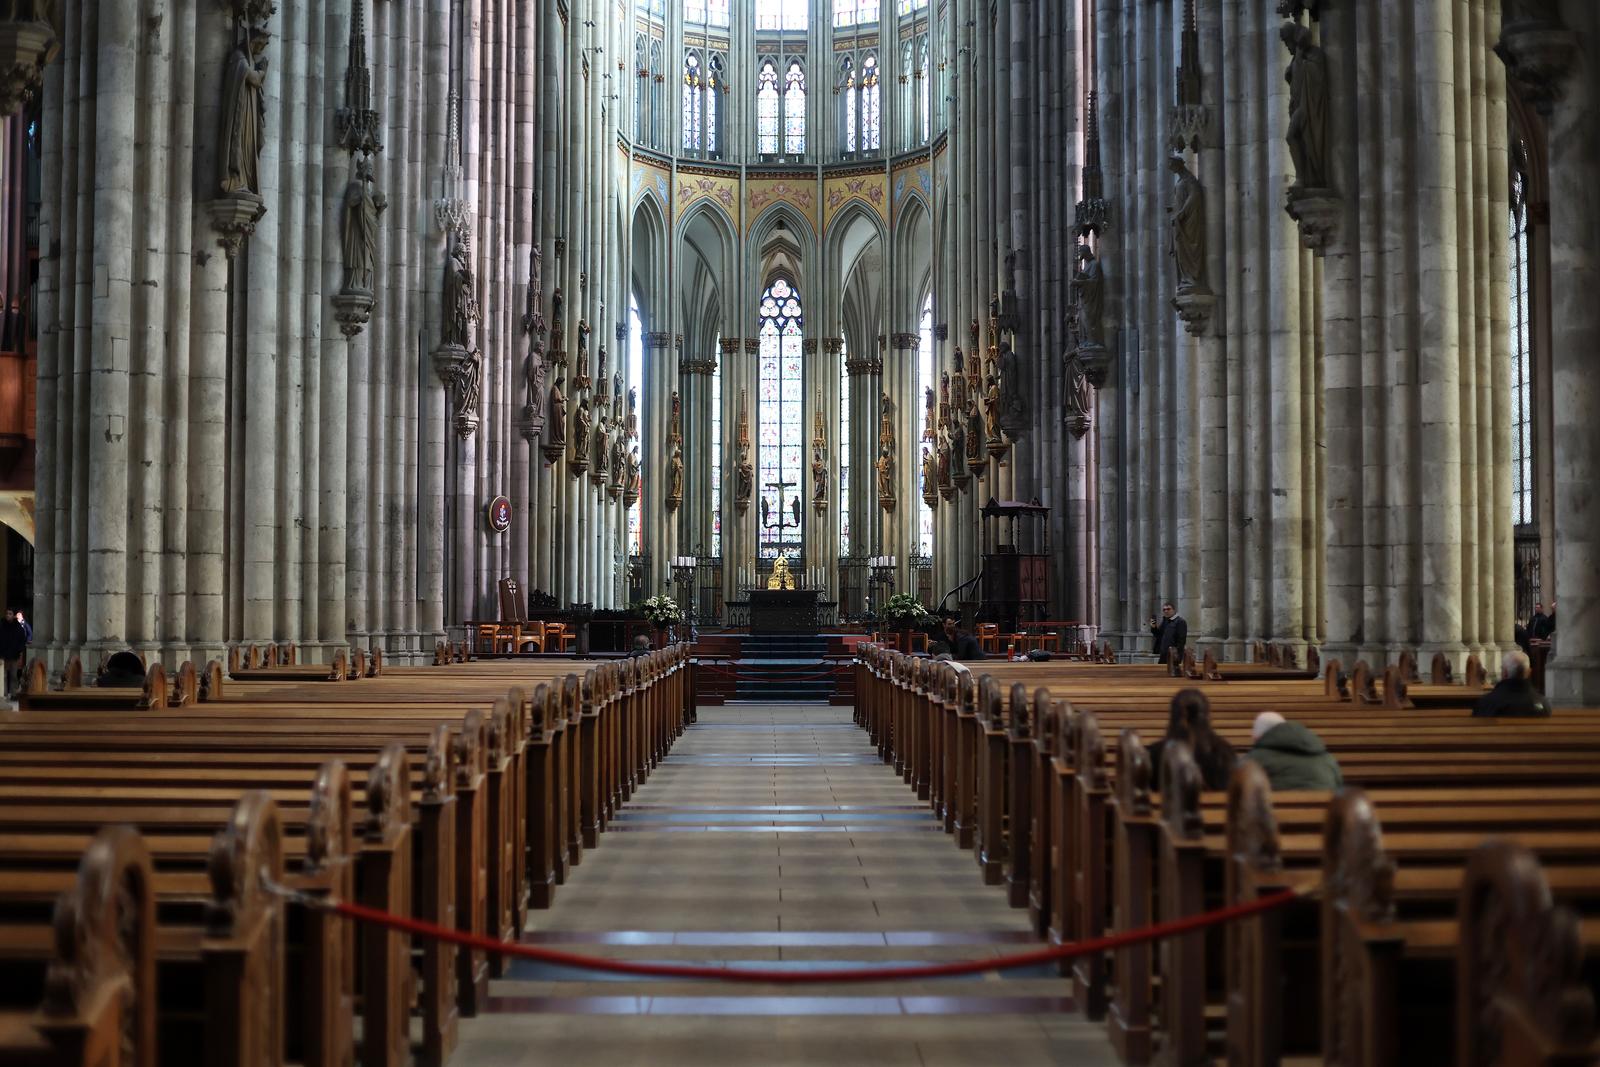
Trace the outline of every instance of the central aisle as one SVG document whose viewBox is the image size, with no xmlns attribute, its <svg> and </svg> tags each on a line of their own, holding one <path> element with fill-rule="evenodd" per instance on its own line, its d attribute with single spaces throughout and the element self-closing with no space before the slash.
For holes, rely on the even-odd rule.
<svg viewBox="0 0 1600 1067">
<path fill-rule="evenodd" d="M 706 709 L 559 891 L 553 909 L 532 914 L 527 942 L 628 959 L 804 970 L 990 957 L 1034 947 L 1023 913 L 1008 908 L 1001 889 L 984 887 L 970 854 L 957 849 L 906 785 L 880 761 L 846 708 L 794 706 Z M 777 987 L 600 976 L 521 962 L 492 986 L 489 1013 L 464 1023 L 457 1065 L 777 1065 L 1108 1065 L 1116 1062 L 1100 1026 L 1084 1022 L 1071 1001 L 1070 986 L 1045 969 L 891 985 Z"/>
</svg>

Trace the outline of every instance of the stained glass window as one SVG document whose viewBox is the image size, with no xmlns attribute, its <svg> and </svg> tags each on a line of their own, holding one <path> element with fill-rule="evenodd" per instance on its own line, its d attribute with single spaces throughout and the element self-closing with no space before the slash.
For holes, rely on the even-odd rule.
<svg viewBox="0 0 1600 1067">
<path fill-rule="evenodd" d="M 683 78 L 682 129 L 682 145 L 684 150 L 698 152 L 702 145 L 702 126 L 704 81 L 701 74 L 700 59 L 697 53 L 690 51 L 685 57 Z"/>
<path fill-rule="evenodd" d="M 776 66 L 770 59 L 762 63 L 758 79 L 758 105 L 757 109 L 758 129 L 758 151 L 762 154 L 776 154 L 780 151 L 779 127 L 779 96 Z"/>
<path fill-rule="evenodd" d="M 1510 301 L 1509 316 L 1511 329 L 1512 485 L 1513 521 L 1515 525 L 1531 524 L 1534 520 L 1532 425 L 1531 324 L 1531 289 L 1526 175 L 1521 166 L 1514 166 L 1511 173 L 1510 204 Z"/>
<path fill-rule="evenodd" d="M 898 0 L 898 11 L 900 15 L 911 15 L 928 7 L 928 0 Z"/>
<path fill-rule="evenodd" d="M 807 28 L 808 12 L 808 0 L 755 0 L 755 22 L 757 30 L 796 30 L 803 31 Z"/>
<path fill-rule="evenodd" d="M 708 25 L 718 28 L 727 28 L 730 24 L 730 7 L 729 0 L 707 0 L 707 19 Z"/>
<path fill-rule="evenodd" d="M 702 24 L 706 21 L 706 0 L 683 0 L 683 19 L 685 23 Z"/>
<path fill-rule="evenodd" d="M 921 117 L 922 121 L 921 140 L 924 144 L 931 140 L 932 124 L 932 73 L 929 68 L 929 49 L 927 35 L 920 37 L 917 72 L 914 80 L 918 83 L 921 99 Z"/>
<path fill-rule="evenodd" d="M 643 390 L 643 350 L 645 333 L 636 296 L 631 296 L 628 316 L 628 365 L 627 378 L 630 385 Z M 627 516 L 627 541 L 629 554 L 635 556 L 642 555 L 642 494 L 641 500 L 629 508 Z M 641 438 L 646 437 L 642 425 L 640 431 Z"/>
<path fill-rule="evenodd" d="M 931 292 L 924 303 L 919 328 L 918 366 L 919 374 L 919 397 L 926 397 L 926 390 L 933 388 L 937 394 L 934 349 L 932 331 L 932 302 Z M 932 555 L 934 536 L 934 510 L 924 502 L 919 501 L 919 521 L 918 554 L 925 557 Z M 929 429 L 926 404 L 922 403 L 919 439 L 926 438 Z M 921 460 L 920 453 L 917 458 L 920 470 Z"/>
<path fill-rule="evenodd" d="M 759 542 L 761 558 L 776 559 L 781 553 L 798 557 L 802 546 L 799 519 L 803 512 L 801 485 L 804 475 L 802 344 L 803 314 L 800 293 L 787 281 L 779 278 L 764 293 L 759 310 L 760 363 L 758 420 L 759 424 L 758 477 L 760 535 Z"/>
<path fill-rule="evenodd" d="M 876 23 L 879 19 L 880 0 L 834 0 L 834 26 L 839 28 Z"/>
<path fill-rule="evenodd" d="M 874 151 L 882 149 L 880 87 L 877 56 L 869 54 L 862 63 L 861 114 L 861 143 L 863 151 Z"/>
<path fill-rule="evenodd" d="M 711 555 L 719 558 L 721 554 L 722 479 L 723 466 L 722 369 L 720 359 L 712 375 L 711 394 L 711 421 L 712 460 L 711 473 L 712 499 Z M 719 333 L 716 349 L 721 350 L 721 338 Z"/>
<path fill-rule="evenodd" d="M 705 97 L 705 141 L 708 155 L 715 157 L 720 154 L 719 97 L 722 90 L 724 65 L 721 56 L 714 55 L 709 59 Z"/>
<path fill-rule="evenodd" d="M 806 150 L 806 120 L 805 107 L 806 87 L 804 67 L 798 60 L 792 60 L 788 68 L 784 99 L 784 152 L 790 154 L 803 154 Z"/>
<path fill-rule="evenodd" d="M 847 345 L 841 341 L 840 358 L 840 412 L 838 438 L 839 494 L 838 509 L 840 517 L 840 557 L 849 557 L 851 542 L 850 511 L 850 417 L 851 395 Z"/>
<path fill-rule="evenodd" d="M 649 85 L 650 94 L 648 142 L 652 147 L 661 147 L 665 135 L 664 131 L 667 121 L 662 102 L 663 88 L 663 42 L 655 39 L 651 44 L 650 75 Z"/>
<path fill-rule="evenodd" d="M 649 74 L 648 67 L 647 38 L 642 34 L 636 35 L 635 48 L 636 78 L 637 88 L 634 97 L 634 134 L 636 141 L 645 142 L 647 118 L 645 108 L 648 97 Z"/>
<path fill-rule="evenodd" d="M 842 100 L 841 124 L 843 135 L 843 152 L 854 153 L 857 149 L 858 140 L 857 135 L 858 109 L 853 61 L 851 57 L 847 55 L 840 60 L 840 74 L 839 83 Z"/>
</svg>

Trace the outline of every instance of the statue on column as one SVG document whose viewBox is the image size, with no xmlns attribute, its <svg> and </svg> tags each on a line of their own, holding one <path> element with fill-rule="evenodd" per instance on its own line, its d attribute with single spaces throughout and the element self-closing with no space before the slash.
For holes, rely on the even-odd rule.
<svg viewBox="0 0 1600 1067">
<path fill-rule="evenodd" d="M 986 380 L 983 404 L 988 430 L 988 436 L 998 439 L 1000 431 L 1001 390 L 996 370 L 991 370 Z"/>
<path fill-rule="evenodd" d="M 583 467 L 587 466 L 592 428 L 592 415 L 588 399 L 585 395 L 579 402 L 574 412 L 572 438 L 574 462 Z"/>
<path fill-rule="evenodd" d="M 592 476 L 599 482 L 603 483 L 609 471 L 611 444 L 610 422 L 602 405 L 599 410 L 594 432 L 595 444 Z"/>
<path fill-rule="evenodd" d="M 547 425 L 549 432 L 549 440 L 552 445 L 564 446 L 566 441 L 567 402 L 562 387 L 565 377 L 558 374 L 550 388 L 548 404 L 548 416 Z"/>
<path fill-rule="evenodd" d="M 957 420 L 963 417 L 967 407 L 967 381 L 965 373 L 965 359 L 959 347 L 953 353 L 954 368 L 950 378 L 950 399 L 952 419 Z"/>
<path fill-rule="evenodd" d="M 372 293 L 378 237 L 378 219 L 387 206 L 386 198 L 372 189 L 372 170 L 370 159 L 359 157 L 345 195 L 342 214 L 341 240 L 344 268 L 343 291 L 354 293 Z"/>
<path fill-rule="evenodd" d="M 628 454 L 626 472 L 624 480 L 624 503 L 631 508 L 637 501 L 642 490 L 641 462 L 638 446 L 634 445 Z"/>
<path fill-rule="evenodd" d="M 880 398 L 880 422 L 879 443 L 882 448 L 892 453 L 895 447 L 896 440 L 893 422 L 894 404 L 888 393 L 884 391 Z"/>
<path fill-rule="evenodd" d="M 445 305 L 444 344 L 471 351 L 475 348 L 474 328 L 478 320 L 479 309 L 475 293 L 474 280 L 468 257 L 466 242 L 458 236 L 453 242 L 451 261 L 446 273 L 444 295 Z"/>
<path fill-rule="evenodd" d="M 265 29 L 249 29 L 238 41 L 229 57 L 225 74 L 222 113 L 223 126 L 219 147 L 221 162 L 220 186 L 224 193 L 260 194 L 259 161 L 265 137 L 265 105 L 264 84 L 268 63 L 264 53 L 271 36 Z"/>
<path fill-rule="evenodd" d="M 970 467 L 974 468 L 975 473 L 987 463 L 987 436 L 983 418 L 975 401 L 968 407 L 966 438 L 966 457 Z"/>
<path fill-rule="evenodd" d="M 953 412 L 950 420 L 949 443 L 951 457 L 952 479 L 958 485 L 965 486 L 970 477 L 966 462 L 967 452 L 967 441 L 964 423 L 960 415 Z"/>
<path fill-rule="evenodd" d="M 1001 341 L 1000 346 L 999 368 L 1000 372 L 1000 404 L 1001 426 L 1013 440 L 1019 437 L 1026 426 L 1028 408 L 1023 377 L 1021 358 L 1012 348 L 1008 341 Z"/>
<path fill-rule="evenodd" d="M 1315 44 L 1311 29 L 1296 22 L 1288 22 L 1281 27 L 1280 36 L 1293 57 L 1284 76 L 1290 87 L 1289 111 L 1290 117 L 1286 138 L 1296 173 L 1290 193 L 1327 187 L 1327 115 L 1328 75 L 1326 54 Z"/>
<path fill-rule="evenodd" d="M 1104 274 L 1098 258 L 1087 244 L 1079 244 L 1076 255 L 1080 265 L 1074 279 L 1077 300 L 1076 305 L 1078 336 L 1082 346 L 1103 348 L 1104 312 Z"/>
<path fill-rule="evenodd" d="M 925 445 L 922 450 L 922 495 L 925 503 L 930 507 L 936 506 L 938 493 L 938 477 L 937 460 L 932 450 Z"/>
<path fill-rule="evenodd" d="M 564 363 L 564 297 L 562 289 L 557 285 L 552 294 L 552 315 L 547 350 L 557 363 Z"/>
<path fill-rule="evenodd" d="M 892 510 L 894 499 L 894 462 L 892 456 L 886 451 L 882 451 L 875 464 L 877 476 L 877 488 L 880 501 L 884 503 L 886 510 Z"/>
<path fill-rule="evenodd" d="M 639 426 L 637 406 L 638 402 L 638 392 L 637 387 L 633 387 L 628 390 L 626 429 L 626 440 L 637 440 L 639 435 Z"/>
<path fill-rule="evenodd" d="M 574 383 L 575 390 L 587 390 L 593 382 L 589 373 L 589 357 L 588 346 L 591 328 L 585 319 L 580 318 L 578 325 L 578 345 L 577 362 Z"/>
<path fill-rule="evenodd" d="M 1169 168 L 1177 177 L 1170 209 L 1171 249 L 1176 264 L 1179 291 L 1205 288 L 1206 228 L 1204 188 L 1188 167 L 1181 154 L 1173 154 L 1169 159 Z"/>
<path fill-rule="evenodd" d="M 741 390 L 739 418 L 736 433 L 735 504 L 740 514 L 744 514 L 750 504 L 753 494 L 754 467 L 751 461 L 751 442 L 747 392 Z"/>
<path fill-rule="evenodd" d="M 669 488 L 667 499 L 668 510 L 675 510 L 683 500 L 684 480 L 684 465 L 681 444 L 674 444 L 670 458 L 668 474 Z"/>
<path fill-rule="evenodd" d="M 682 402 L 680 393 L 675 389 L 670 396 L 669 439 L 673 441 L 681 441 L 682 437 Z"/>
<path fill-rule="evenodd" d="M 937 403 L 933 387 L 926 387 L 925 392 L 925 410 L 924 427 L 922 435 L 922 440 L 933 440 L 935 436 L 937 423 Z"/>
</svg>

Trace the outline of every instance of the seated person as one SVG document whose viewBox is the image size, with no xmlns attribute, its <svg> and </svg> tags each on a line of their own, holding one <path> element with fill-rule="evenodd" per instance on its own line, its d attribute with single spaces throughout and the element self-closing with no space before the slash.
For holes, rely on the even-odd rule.
<svg viewBox="0 0 1600 1067">
<path fill-rule="evenodd" d="M 956 617 L 948 615 L 943 619 L 944 640 L 953 659 L 958 661 L 977 660 L 985 659 L 985 655 L 977 639 L 970 633 L 959 629 Z"/>
<path fill-rule="evenodd" d="M 1152 781 L 1159 786 L 1163 754 L 1168 742 L 1181 741 L 1189 745 L 1207 790 L 1226 790 L 1236 761 L 1236 754 L 1230 743 L 1215 732 L 1210 723 L 1208 698 L 1197 689 L 1187 688 L 1174 695 L 1169 706 L 1169 724 L 1164 738 L 1149 747 Z"/>
<path fill-rule="evenodd" d="M 1532 686 L 1530 661 L 1527 654 L 1519 650 L 1505 652 L 1502 662 L 1502 676 L 1500 681 L 1479 699 L 1473 711 L 1473 716 L 1492 717 L 1546 717 L 1550 715 L 1550 708 L 1543 695 Z"/>
<path fill-rule="evenodd" d="M 96 678 L 96 687 L 141 687 L 145 684 L 146 670 L 138 655 L 130 650 L 123 650 L 110 656 Z"/>
<path fill-rule="evenodd" d="M 1276 712 L 1266 711 L 1257 716 L 1252 729 L 1253 747 L 1245 756 L 1263 767 L 1274 790 L 1337 790 L 1343 786 L 1342 774 L 1336 761 L 1317 734 L 1300 724 L 1289 721 Z"/>
<path fill-rule="evenodd" d="M 639 657 L 649 654 L 652 650 L 652 643 L 649 635 L 641 633 L 635 636 L 632 648 L 629 654 L 629 658 Z"/>
</svg>

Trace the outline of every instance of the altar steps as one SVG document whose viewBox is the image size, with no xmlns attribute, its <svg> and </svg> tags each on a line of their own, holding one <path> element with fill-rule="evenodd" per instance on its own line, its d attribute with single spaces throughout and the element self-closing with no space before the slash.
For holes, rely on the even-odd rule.
<svg viewBox="0 0 1600 1067">
<path fill-rule="evenodd" d="M 825 658 L 829 648 L 829 639 L 819 636 L 785 635 L 749 635 L 742 638 L 740 657 L 732 663 L 736 674 L 732 703 L 800 703 L 827 704 L 836 687 Z"/>
</svg>

